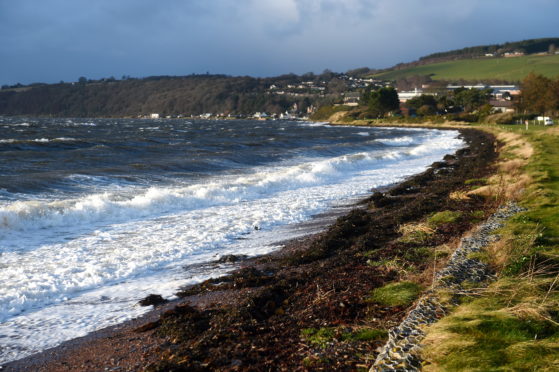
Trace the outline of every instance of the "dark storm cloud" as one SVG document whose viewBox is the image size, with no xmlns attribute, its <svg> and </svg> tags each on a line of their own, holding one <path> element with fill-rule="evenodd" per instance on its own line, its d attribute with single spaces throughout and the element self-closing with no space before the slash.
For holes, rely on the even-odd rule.
<svg viewBox="0 0 559 372">
<path fill-rule="evenodd" d="M 325 68 L 341 71 L 360 66 L 384 67 L 400 62 L 411 60 L 428 53 L 467 46 L 557 35 L 555 16 L 559 10 L 559 2 L 548 0 L 519 1 L 477 0 L 173 0 L 16 0 L 0 0 L 0 83 L 74 81 L 81 75 L 93 78 L 125 75 L 140 76 L 163 74 L 174 75 L 209 72 L 232 74 L 269 75 L 291 72 L 320 71 Z"/>
</svg>

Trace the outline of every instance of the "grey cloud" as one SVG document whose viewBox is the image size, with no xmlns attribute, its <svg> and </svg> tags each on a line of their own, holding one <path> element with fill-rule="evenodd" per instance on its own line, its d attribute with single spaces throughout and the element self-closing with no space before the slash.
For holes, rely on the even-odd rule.
<svg viewBox="0 0 559 372">
<path fill-rule="evenodd" d="M 157 74 L 183 74 L 207 72 L 235 74 L 270 75 L 291 72 L 320 71 L 327 67 L 339 71 L 358 66 L 385 67 L 400 62 L 411 60 L 428 53 L 466 46 L 556 35 L 555 17 L 559 9 L 557 2 L 548 0 L 511 0 L 505 3 L 495 0 L 255 0 L 41 0 L 0 0 L 0 83 L 73 80 L 82 75 L 93 77 L 127 74 L 142 76 Z"/>
</svg>

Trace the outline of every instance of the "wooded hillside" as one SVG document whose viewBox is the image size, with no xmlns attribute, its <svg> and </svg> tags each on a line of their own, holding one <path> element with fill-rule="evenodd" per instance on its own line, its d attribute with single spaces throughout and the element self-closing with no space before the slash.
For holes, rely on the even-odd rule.
<svg viewBox="0 0 559 372">
<path fill-rule="evenodd" d="M 301 76 L 290 74 L 272 78 L 233 77 L 222 75 L 195 75 L 183 77 L 153 77 L 142 79 L 129 79 L 124 80 L 106 79 L 99 81 L 81 81 L 76 83 L 44 84 L 14 87 L 0 90 L 0 115 L 47 115 L 73 117 L 85 117 L 136 116 L 157 113 L 164 115 L 196 115 L 205 113 L 250 114 L 259 111 L 274 113 L 284 112 L 297 104 L 298 111 L 304 111 L 307 107 L 330 101 L 339 95 L 334 76 Z M 271 85 L 284 86 L 297 84 L 304 79 L 313 79 L 321 83 L 328 78 L 326 85 L 331 87 L 320 94 L 312 92 L 311 88 L 294 90 L 289 94 L 279 94 L 268 91 Z"/>
</svg>

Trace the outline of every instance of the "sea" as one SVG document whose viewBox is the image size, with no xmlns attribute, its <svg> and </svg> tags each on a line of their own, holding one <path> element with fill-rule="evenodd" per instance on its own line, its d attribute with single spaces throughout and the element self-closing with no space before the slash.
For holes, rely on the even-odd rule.
<svg viewBox="0 0 559 372">
<path fill-rule="evenodd" d="M 281 242 L 313 232 L 301 226 L 330 211 L 346 207 L 366 196 L 374 189 L 394 184 L 425 170 L 431 164 L 465 145 L 457 131 L 408 128 L 381 128 L 334 126 L 323 123 L 287 121 L 224 121 L 169 119 L 100 119 L 16 118 L 0 117 L 0 365 L 41 351 L 90 332 L 140 316 L 150 309 L 138 305 L 139 300 L 150 294 L 159 294 L 171 300 L 180 287 L 223 275 L 235 268 L 232 264 L 218 263 L 219 258 L 231 254 L 251 257 L 266 254 L 281 248 Z"/>
</svg>

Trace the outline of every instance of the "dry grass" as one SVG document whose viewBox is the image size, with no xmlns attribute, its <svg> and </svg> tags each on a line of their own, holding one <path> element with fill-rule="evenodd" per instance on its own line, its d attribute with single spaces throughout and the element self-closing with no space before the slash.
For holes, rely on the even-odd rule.
<svg viewBox="0 0 559 372">
<path fill-rule="evenodd" d="M 487 253 L 491 260 L 490 264 L 496 272 L 500 272 L 505 266 L 508 262 L 510 255 L 510 251 L 512 250 L 511 237 L 504 237 L 492 244 L 491 244 L 485 249 Z"/>
<path fill-rule="evenodd" d="M 347 114 L 347 112 L 345 111 L 339 111 L 341 112 L 337 112 L 330 116 L 331 117 L 327 120 L 330 122 L 340 122 Z"/>
<path fill-rule="evenodd" d="M 462 191 L 453 191 L 449 196 L 450 199 L 453 200 L 462 201 L 470 199 L 470 198 L 467 193 L 468 192 Z"/>
<path fill-rule="evenodd" d="M 509 153 L 514 159 L 504 159 L 497 163 L 497 173 L 488 179 L 488 185 L 477 188 L 467 193 L 466 195 L 481 195 L 485 197 L 491 198 L 500 203 L 510 200 L 519 200 L 522 194 L 532 181 L 531 177 L 523 172 L 523 168 L 533 154 L 534 150 L 530 143 L 526 141 L 518 134 L 507 132 L 501 132 L 496 136 L 503 144 L 502 153 Z"/>
<path fill-rule="evenodd" d="M 499 170 L 504 173 L 509 174 L 515 174 L 513 175 L 521 174 L 520 169 L 524 166 L 526 162 L 522 159 L 514 159 L 506 161 L 500 163 L 499 166 Z"/>
<path fill-rule="evenodd" d="M 402 234 L 401 241 L 405 241 L 411 238 L 412 239 L 423 236 L 426 237 L 430 236 L 434 234 L 435 230 L 426 223 L 411 223 L 409 224 L 401 225 L 398 230 L 399 233 Z"/>
<path fill-rule="evenodd" d="M 534 150 L 530 143 L 525 140 L 521 135 L 515 133 L 509 132 L 500 132 L 497 136 L 498 140 L 502 141 L 505 145 L 504 150 L 510 151 L 519 158 L 527 160 L 534 154 Z"/>
<path fill-rule="evenodd" d="M 513 307 L 506 309 L 509 313 L 520 319 L 525 320 L 537 319 L 547 321 L 559 326 L 559 323 L 552 319 L 549 313 L 549 308 L 545 306 L 539 305 L 532 303 L 527 303 L 523 302 Z"/>
</svg>

